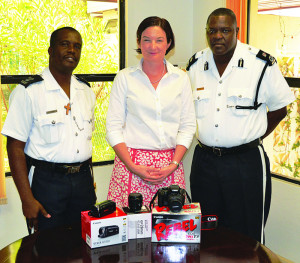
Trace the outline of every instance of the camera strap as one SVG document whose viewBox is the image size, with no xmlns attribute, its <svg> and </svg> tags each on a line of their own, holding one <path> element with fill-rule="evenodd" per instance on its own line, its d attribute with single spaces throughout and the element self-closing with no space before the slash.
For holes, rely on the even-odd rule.
<svg viewBox="0 0 300 263">
<path fill-rule="evenodd" d="M 217 228 L 218 222 L 218 217 L 215 215 L 202 215 L 201 220 L 201 230 L 213 230 Z"/>
<path fill-rule="evenodd" d="M 151 212 L 152 210 L 152 209 L 154 206 L 154 202 L 158 194 L 159 190 L 158 190 L 153 197 L 151 201 L 149 206 L 150 210 Z M 192 202 L 190 197 L 188 193 L 185 189 L 183 189 L 185 192 L 187 198 L 190 204 Z"/>
</svg>

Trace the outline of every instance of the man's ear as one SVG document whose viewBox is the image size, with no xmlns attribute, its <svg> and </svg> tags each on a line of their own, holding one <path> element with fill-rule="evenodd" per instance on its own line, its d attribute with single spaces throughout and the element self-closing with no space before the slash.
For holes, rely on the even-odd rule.
<svg viewBox="0 0 300 263">
<path fill-rule="evenodd" d="M 48 51 L 49 56 L 52 52 L 53 48 L 51 47 L 50 48 L 49 46 Z"/>
<path fill-rule="evenodd" d="M 238 36 L 239 28 L 238 26 L 236 29 L 236 36 Z"/>
</svg>

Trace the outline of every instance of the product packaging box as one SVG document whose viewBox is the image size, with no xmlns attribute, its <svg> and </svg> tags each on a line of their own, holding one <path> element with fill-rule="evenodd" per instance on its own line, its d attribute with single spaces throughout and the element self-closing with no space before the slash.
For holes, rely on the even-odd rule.
<svg viewBox="0 0 300 263">
<path fill-rule="evenodd" d="M 99 218 L 89 216 L 89 211 L 81 212 L 81 219 L 82 237 L 91 248 L 95 248 L 127 242 L 128 242 L 127 223 L 127 216 L 121 209 L 117 207 L 115 212 L 106 216 Z"/>
<path fill-rule="evenodd" d="M 130 212 L 129 208 L 127 207 L 122 208 L 127 215 L 128 225 L 128 239 L 147 238 L 151 237 L 151 230 L 152 232 L 151 225 L 151 213 L 150 209 L 146 206 L 142 206 L 142 208 L 139 212 L 135 213 Z"/>
<path fill-rule="evenodd" d="M 200 243 L 201 227 L 201 209 L 199 203 L 192 203 L 184 205 L 181 211 L 177 213 L 171 212 L 168 207 L 161 207 L 155 206 L 152 211 L 152 235 L 151 242 L 168 242 L 191 243 Z"/>
</svg>

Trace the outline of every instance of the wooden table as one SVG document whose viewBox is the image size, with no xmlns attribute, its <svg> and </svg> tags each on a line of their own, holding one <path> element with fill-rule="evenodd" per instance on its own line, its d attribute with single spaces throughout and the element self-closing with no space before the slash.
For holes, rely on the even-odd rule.
<svg viewBox="0 0 300 263">
<path fill-rule="evenodd" d="M 51 263 L 68 262 L 100 263 L 111 262 L 195 262 L 223 263 L 232 262 L 244 263 L 242 262 L 252 263 L 261 262 L 266 263 L 270 262 L 274 263 L 281 262 L 277 255 L 258 242 L 239 233 L 220 227 L 218 229 L 209 231 L 202 231 L 201 244 L 155 243 L 151 243 L 151 239 L 137 239 L 131 240 L 127 243 L 99 248 L 92 249 L 82 240 L 80 226 L 73 227 L 64 227 L 41 231 L 17 241 L 0 250 L 0 263 L 21 262 L 47 262 Z"/>
</svg>

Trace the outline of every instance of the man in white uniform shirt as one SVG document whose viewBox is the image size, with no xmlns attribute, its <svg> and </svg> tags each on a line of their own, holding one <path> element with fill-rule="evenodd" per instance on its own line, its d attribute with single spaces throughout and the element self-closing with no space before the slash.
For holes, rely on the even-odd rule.
<svg viewBox="0 0 300 263">
<path fill-rule="evenodd" d="M 275 59 L 268 54 L 251 46 L 243 44 L 237 40 L 238 29 L 235 15 L 230 9 L 220 8 L 212 12 L 208 18 L 206 28 L 206 34 L 209 47 L 197 53 L 191 58 L 187 67 L 192 84 L 197 122 L 197 129 L 196 136 L 199 142 L 195 149 L 190 176 L 192 200 L 201 203 L 203 215 L 217 215 L 219 219 L 219 224 L 236 230 L 250 236 L 259 241 L 264 242 L 264 227 L 269 212 L 271 196 L 271 183 L 269 161 L 260 141 L 270 134 L 287 113 L 286 106 L 294 100 L 294 96 L 280 72 Z"/>
<path fill-rule="evenodd" d="M 36 75 L 24 81 L 14 89 L 10 97 L 10 108 L 2 132 L 7 138 L 7 149 L 11 172 L 21 198 L 23 213 L 27 220 L 27 224 L 30 232 L 60 225 L 66 225 L 80 222 L 80 212 L 89 209 L 95 203 L 96 198 L 91 170 L 92 143 L 91 139 L 94 126 L 94 118 L 95 96 L 88 83 L 71 74 L 79 63 L 82 45 L 82 38 L 78 31 L 70 27 L 65 27 L 55 30 L 50 37 L 49 58 L 49 66 L 40 75 Z"/>
</svg>

